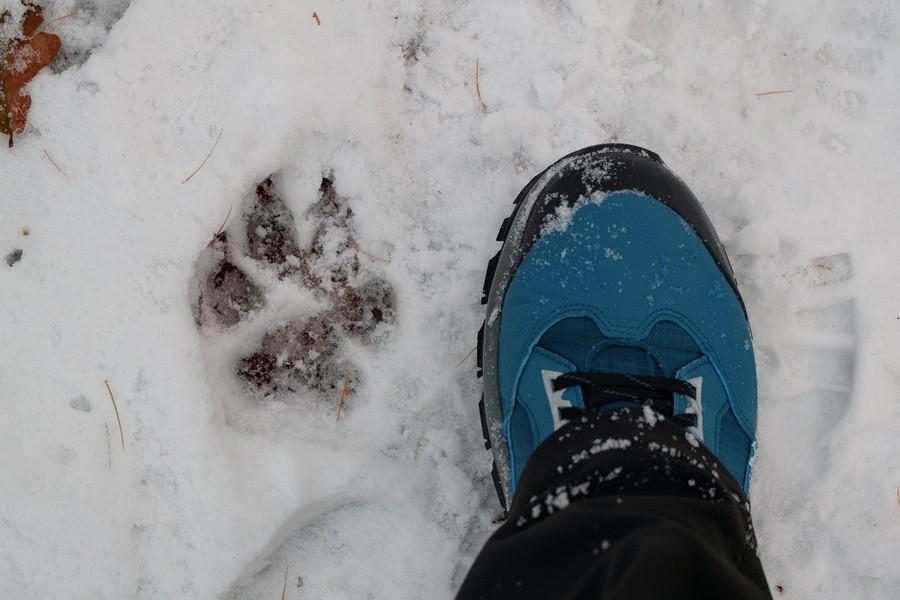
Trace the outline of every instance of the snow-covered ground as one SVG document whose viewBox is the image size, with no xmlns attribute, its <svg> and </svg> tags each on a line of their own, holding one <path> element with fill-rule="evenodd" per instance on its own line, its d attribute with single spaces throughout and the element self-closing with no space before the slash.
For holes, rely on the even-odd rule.
<svg viewBox="0 0 900 600">
<path fill-rule="evenodd" d="M 0 255 L 11 257 L 0 265 L 0 597 L 12 599 L 279 598 L 286 580 L 286 598 L 450 598 L 499 514 L 481 441 L 473 356 L 483 270 L 514 195 L 534 173 L 567 152 L 602 141 L 627 141 L 657 150 L 702 200 L 729 250 L 748 304 L 760 362 L 760 452 L 751 493 L 764 564 L 776 598 L 900 598 L 900 172 L 895 161 L 900 143 L 900 5 L 889 0 L 705 1 L 598 0 L 388 1 L 58 0 L 46 3 L 47 18 L 77 13 L 46 28 L 62 36 L 64 56 L 32 82 L 31 130 L 0 156 Z M 335 299 L 255 263 L 241 246 L 255 185 L 272 173 L 302 241 L 311 233 L 323 175 L 353 210 L 352 239 L 362 273 L 391 283 L 396 313 L 374 339 L 347 337 L 338 364 L 355 383 L 337 420 L 340 392 L 296 392 L 260 399 L 236 376 L 237 365 L 270 329 L 328 309 Z M 230 209 L 228 236 L 237 262 L 262 293 L 259 307 L 233 327 L 194 324 L 198 259 Z M 183 184 L 220 138 L 208 162 Z M 120 428 L 105 382 L 117 400 Z"/>
</svg>

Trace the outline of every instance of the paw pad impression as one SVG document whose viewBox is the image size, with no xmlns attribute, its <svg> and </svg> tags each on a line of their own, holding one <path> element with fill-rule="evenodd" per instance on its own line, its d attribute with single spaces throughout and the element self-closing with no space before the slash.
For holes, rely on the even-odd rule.
<svg viewBox="0 0 900 600">
<path fill-rule="evenodd" d="M 218 332 L 232 329 L 249 316 L 266 310 L 266 293 L 263 286 L 237 264 L 244 261 L 234 259 L 236 253 L 275 273 L 278 279 L 294 282 L 313 292 L 328 307 L 315 314 L 271 327 L 238 362 L 235 372 L 251 389 L 265 396 L 307 389 L 322 392 L 331 392 L 359 382 L 359 369 L 344 357 L 343 346 L 348 339 L 356 339 L 365 345 L 381 339 L 395 319 L 395 305 L 392 285 L 364 269 L 354 240 L 353 211 L 338 193 L 331 177 L 323 177 L 318 199 L 303 216 L 316 225 L 305 244 L 299 239 L 295 218 L 270 176 L 260 183 L 247 200 L 243 217 L 215 238 L 201 254 L 197 263 L 194 311 L 198 327 Z"/>
</svg>

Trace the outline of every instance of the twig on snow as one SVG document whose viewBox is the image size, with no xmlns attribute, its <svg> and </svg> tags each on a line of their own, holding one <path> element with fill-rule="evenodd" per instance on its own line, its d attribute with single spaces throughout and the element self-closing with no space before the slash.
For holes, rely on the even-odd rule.
<svg viewBox="0 0 900 600">
<path fill-rule="evenodd" d="M 184 184 L 191 180 L 201 169 L 207 163 L 219 142 L 222 136 L 224 130 L 220 130 L 220 131 L 214 143 L 210 149 L 207 155 L 200 165 L 185 179 L 181 182 Z"/>
<path fill-rule="evenodd" d="M 337 416 L 336 420 L 339 421 L 345 404 L 346 399 L 351 391 L 349 385 L 349 379 L 345 376 L 341 395 L 338 406 Z"/>
<path fill-rule="evenodd" d="M 792 93 L 795 91 L 792 89 L 786 89 L 782 90 L 776 90 L 772 91 L 756 92 L 754 95 L 758 97 L 765 96 L 783 94 L 788 93 Z"/>
<path fill-rule="evenodd" d="M 477 346 L 471 349 L 462 359 L 455 367 L 455 368 L 459 368 L 475 351 L 477 348 Z"/>
<path fill-rule="evenodd" d="M 285 600 L 286 596 L 287 579 L 288 573 L 288 567 L 286 564 L 284 578 L 283 589 L 281 597 L 281 600 Z"/>
<path fill-rule="evenodd" d="M 62 174 L 67 177 L 67 175 L 56 162 L 45 148 L 42 152 L 52 165 Z"/>
<path fill-rule="evenodd" d="M 387 262 L 387 259 L 372 254 L 362 249 L 356 242 L 352 242 L 350 245 L 351 248 L 357 252 L 366 256 L 374 260 L 381 262 Z"/>
<path fill-rule="evenodd" d="M 233 206 L 230 205 L 227 212 L 224 220 L 212 237 L 209 241 L 206 247 L 208 248 L 214 244 L 219 238 L 222 234 L 229 219 L 232 212 Z"/>
<path fill-rule="evenodd" d="M 44 24 L 45 27 L 66 19 L 73 17 L 77 15 L 77 11 L 72 11 L 69 13 L 53 19 Z"/>
<path fill-rule="evenodd" d="M 487 107 L 482 97 L 480 86 L 480 63 L 479 58 L 476 58 L 475 73 L 475 79 L 476 91 L 477 97 L 481 107 L 481 112 L 487 112 Z"/>
<path fill-rule="evenodd" d="M 104 380 L 107 389 L 113 405 L 118 425 L 122 447 L 123 453 L 125 449 L 124 439 L 124 435 L 120 417 L 116 402 L 108 380 Z"/>
</svg>

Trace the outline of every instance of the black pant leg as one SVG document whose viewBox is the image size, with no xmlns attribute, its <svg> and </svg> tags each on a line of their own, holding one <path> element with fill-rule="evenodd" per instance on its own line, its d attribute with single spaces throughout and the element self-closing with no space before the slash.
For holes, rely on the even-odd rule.
<svg viewBox="0 0 900 600">
<path fill-rule="evenodd" d="M 458 600 L 515 598 L 570 599 L 767 599 L 771 597 L 757 552 L 747 498 L 737 482 L 701 444 L 671 420 L 641 409 L 617 409 L 584 417 L 561 428 L 535 451 L 525 468 L 505 524 L 489 539 L 472 567 L 458 595 Z"/>
</svg>

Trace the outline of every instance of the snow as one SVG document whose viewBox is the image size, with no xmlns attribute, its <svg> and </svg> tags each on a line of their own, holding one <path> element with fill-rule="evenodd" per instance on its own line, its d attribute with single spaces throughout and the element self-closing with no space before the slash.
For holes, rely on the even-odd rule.
<svg viewBox="0 0 900 600">
<path fill-rule="evenodd" d="M 894 599 L 900 595 L 900 411 L 898 407 L 900 298 L 900 173 L 893 162 L 900 139 L 900 47 L 897 43 L 897 4 L 885 0 L 722 3 L 576 0 L 389 2 L 214 2 L 59 0 L 45 3 L 47 19 L 77 13 L 46 28 L 62 37 L 64 57 L 32 82 L 31 128 L 0 161 L 0 331 L 0 377 L 4 392 L 0 472 L 0 594 L 5 598 L 278 598 L 287 575 L 287 598 L 451 598 L 498 516 L 476 408 L 479 392 L 470 351 L 481 319 L 480 289 L 497 230 L 518 191 L 541 169 L 568 152 L 604 140 L 634 143 L 657 151 L 701 198 L 731 257 L 750 313 L 760 372 L 759 454 L 750 495 L 767 578 L 793 597 Z M 197 330 L 190 292 L 199 257 L 232 206 L 231 232 L 239 229 L 248 194 L 272 172 L 295 218 L 312 206 L 327 173 L 353 209 L 357 245 L 384 262 L 360 255 L 362 268 L 391 282 L 397 318 L 376 342 L 351 341 L 344 351 L 362 381 L 336 421 L 337 396 L 302 392 L 260 400 L 239 384 L 232 365 L 270 329 L 319 310 L 329 301 L 238 257 L 266 295 L 266 305 L 230 331 Z M 183 182 L 222 134 L 209 160 L 189 182 Z M 110 383 L 121 418 L 123 443 L 105 381 Z M 475 93 L 475 59 L 486 112 Z M 301 237 L 315 225 L 297 221 Z"/>
<path fill-rule="evenodd" d="M 606 440 L 595 439 L 590 449 L 591 455 L 595 454 L 613 449 L 628 449 L 632 444 L 630 440 L 626 439 L 607 438 Z"/>
</svg>

